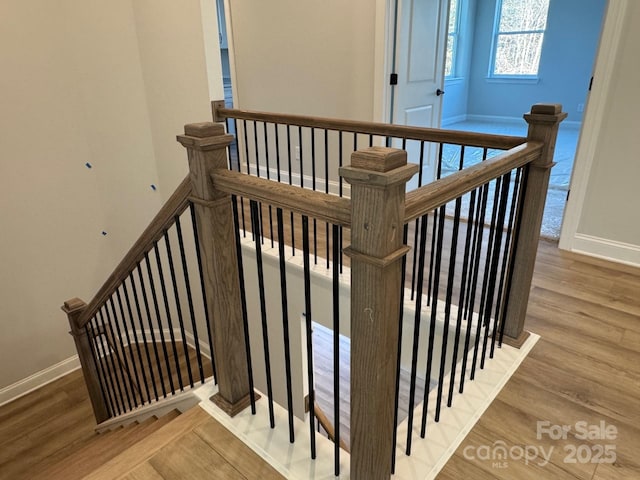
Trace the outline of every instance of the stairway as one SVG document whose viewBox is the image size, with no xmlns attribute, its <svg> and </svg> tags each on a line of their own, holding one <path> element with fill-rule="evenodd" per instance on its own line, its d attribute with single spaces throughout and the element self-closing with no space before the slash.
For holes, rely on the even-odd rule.
<svg viewBox="0 0 640 480">
<path fill-rule="evenodd" d="M 151 480 L 189 478 L 193 479 L 282 480 L 281 475 L 202 409 L 196 406 L 181 414 L 176 409 L 159 418 L 152 417 L 140 423 L 134 423 L 95 436 L 89 441 L 78 447 L 71 445 L 65 457 L 47 466 L 42 464 L 32 478 L 36 480 L 111 480 L 115 479 L 132 480 Z"/>
<path fill-rule="evenodd" d="M 101 434 L 97 434 L 81 446 L 71 445 L 65 457 L 50 465 L 40 465 L 39 471 L 35 474 L 34 479 L 57 479 L 74 480 L 83 478 L 103 465 L 167 425 L 180 415 L 179 410 L 173 410 L 159 418 L 154 416 L 147 419 L 141 423 L 135 422 Z"/>
</svg>

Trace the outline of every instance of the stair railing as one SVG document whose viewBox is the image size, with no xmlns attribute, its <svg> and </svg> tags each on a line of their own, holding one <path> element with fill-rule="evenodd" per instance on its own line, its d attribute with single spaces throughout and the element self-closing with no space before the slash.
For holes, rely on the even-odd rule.
<svg viewBox="0 0 640 480">
<path fill-rule="evenodd" d="M 240 144 L 236 143 L 236 157 L 226 155 L 233 139 L 219 123 L 188 124 L 177 140 L 188 149 L 190 187 L 182 184 L 178 211 L 188 199 L 193 206 L 202 276 L 204 306 L 210 330 L 219 390 L 213 401 L 231 416 L 255 402 L 245 305 L 238 231 L 238 200 L 251 200 L 254 235 L 262 235 L 257 205 L 260 201 L 271 207 L 302 215 L 304 231 L 308 232 L 308 218 L 350 230 L 350 245 L 343 250 L 350 260 L 351 282 L 351 479 L 389 479 L 394 459 L 400 332 L 406 266 L 408 222 L 422 218 L 419 257 L 420 271 L 424 268 L 427 216 L 432 215 L 435 272 L 429 298 L 433 302 L 445 295 L 445 316 L 451 315 L 452 271 L 444 294 L 438 289 L 448 202 L 455 202 L 454 225 L 459 224 L 463 198 L 473 198 L 466 230 L 476 249 L 475 261 L 485 254 L 482 302 L 487 314 L 500 310 L 491 327 L 491 314 L 480 321 L 470 307 L 467 332 L 476 327 L 484 334 L 483 356 L 492 335 L 491 352 L 498 332 L 516 343 L 523 341 L 526 307 L 558 125 L 566 116 L 559 105 L 535 105 L 525 117 L 529 125 L 528 138 L 497 136 L 302 117 L 231 111 L 214 104 L 214 118 L 254 119 L 255 166 L 245 156 L 246 172 L 237 171 L 243 161 Z M 287 184 L 260 177 L 260 155 L 270 156 L 267 122 L 355 133 L 351 164 L 339 167 L 339 176 L 350 184 L 350 198 L 328 194 L 328 167 L 324 192 L 292 185 L 290 170 Z M 105 306 L 116 312 L 112 297 L 168 226 L 168 215 L 150 227 L 123 262 L 127 267 L 112 276 L 87 308 L 76 300 L 65 303 L 97 418 L 114 414 L 114 406 L 107 403 L 108 375 L 101 374 L 101 357 L 109 356 L 93 347 L 95 335 L 87 328 Z M 465 146 L 478 146 L 484 149 L 483 162 L 465 169 L 461 155 L 459 171 L 441 178 L 443 142 Z M 437 180 L 405 195 L 405 184 L 421 169 L 425 142 L 440 144 Z M 386 146 L 413 139 L 420 143 L 420 166 L 407 163 L 407 152 L 384 146 L 359 147 L 358 134 L 368 136 L 370 146 L 378 135 Z M 493 204 L 488 245 L 483 251 L 485 216 L 478 205 L 491 200 Z M 260 148 L 255 121 L 264 121 L 264 142 Z M 310 395 L 310 428 L 313 449 L 314 421 L 312 388 Z M 488 160 L 489 148 L 511 149 Z M 304 237 L 306 271 L 310 254 L 308 233 Z M 450 259 L 452 267 L 457 257 L 452 244 Z M 500 284 L 501 295 L 489 293 Z M 511 180 L 511 172 L 516 171 L 516 188 Z M 242 125 L 246 148 L 247 127 Z M 301 186 L 307 187 L 301 171 Z M 474 335 L 477 346 L 482 335 Z"/>
<path fill-rule="evenodd" d="M 64 303 L 63 309 L 67 314 L 97 423 L 102 422 L 173 395 L 204 381 L 206 376 L 215 372 L 215 363 L 205 358 L 205 353 L 212 359 L 210 332 L 200 319 L 208 317 L 208 313 L 198 298 L 202 291 L 200 251 L 190 237 L 197 238 L 197 225 L 191 200 L 192 187 L 189 179 L 185 178 L 88 305 L 77 297 Z"/>
</svg>

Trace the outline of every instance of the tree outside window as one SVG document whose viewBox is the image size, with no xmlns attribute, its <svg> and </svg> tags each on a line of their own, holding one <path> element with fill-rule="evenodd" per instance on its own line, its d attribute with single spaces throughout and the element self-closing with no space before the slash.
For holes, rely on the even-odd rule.
<svg viewBox="0 0 640 480">
<path fill-rule="evenodd" d="M 496 20 L 494 27 L 493 60 L 491 66 L 490 76 L 536 77 L 538 73 L 544 35 L 547 23 L 549 0 L 498 0 Z"/>
</svg>

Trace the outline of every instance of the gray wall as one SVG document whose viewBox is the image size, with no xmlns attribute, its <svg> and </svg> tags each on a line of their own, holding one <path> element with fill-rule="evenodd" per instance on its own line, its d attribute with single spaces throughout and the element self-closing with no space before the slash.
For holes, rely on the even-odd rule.
<svg viewBox="0 0 640 480">
<path fill-rule="evenodd" d="M 210 119 L 209 92 L 199 0 L 180 1 L 180 9 L 172 1 L 90 0 L 33 1 L 5 0 L 0 8 L 0 144 L 3 152 L 0 158 L 0 226 L 0 404 L 11 391 L 3 388 L 75 355 L 65 316 L 60 310 L 63 301 L 76 296 L 89 301 L 162 204 L 162 195 L 169 194 L 186 172 L 186 152 L 175 146 L 175 137 L 184 123 Z M 151 190 L 151 183 L 160 186 L 158 191 Z"/>
<path fill-rule="evenodd" d="M 272 0 L 267 2 L 251 0 L 235 0 L 230 3 L 230 17 L 233 40 L 238 108 L 336 117 L 371 121 L 373 115 L 375 4 L 368 0 L 326 0 L 320 1 Z"/>
</svg>

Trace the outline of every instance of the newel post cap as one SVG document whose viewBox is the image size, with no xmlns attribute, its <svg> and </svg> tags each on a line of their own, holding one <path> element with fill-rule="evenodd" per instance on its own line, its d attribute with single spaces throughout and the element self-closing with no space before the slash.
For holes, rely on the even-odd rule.
<svg viewBox="0 0 640 480">
<path fill-rule="evenodd" d="M 524 119 L 530 124 L 535 123 L 559 123 L 565 119 L 568 115 L 567 113 L 562 111 L 562 104 L 548 104 L 540 103 L 532 105 L 530 112 L 523 115 Z"/>
<path fill-rule="evenodd" d="M 339 168 L 339 174 L 349 183 L 368 184 L 372 186 L 388 186 L 408 181 L 419 169 L 418 165 L 407 163 L 407 155 L 406 151 L 392 148 L 382 147 L 371 147 L 353 152 L 350 165 Z"/>
<path fill-rule="evenodd" d="M 233 140 L 233 135 L 226 134 L 224 125 L 219 123 L 206 122 L 195 123 L 184 125 L 184 135 L 177 135 L 177 141 L 185 147 L 204 151 L 219 148 L 223 148 L 229 145 Z"/>
</svg>

